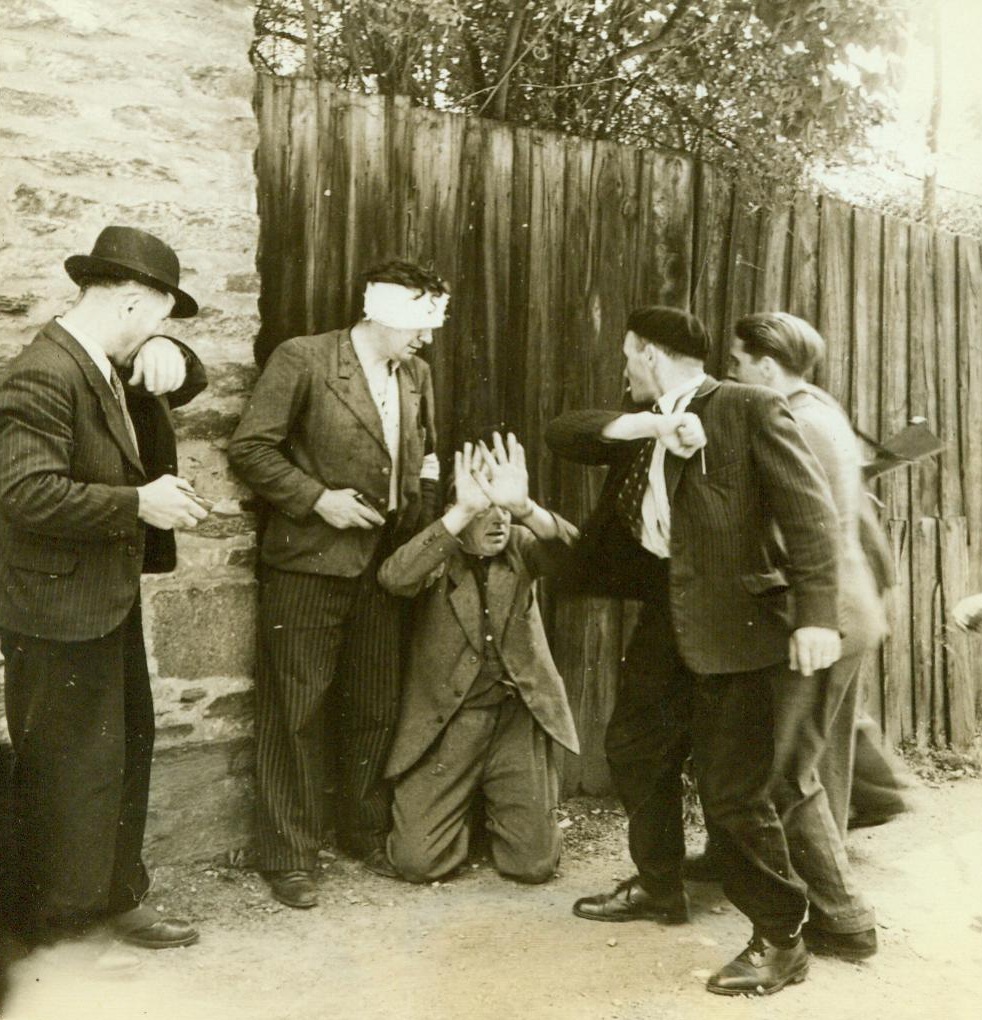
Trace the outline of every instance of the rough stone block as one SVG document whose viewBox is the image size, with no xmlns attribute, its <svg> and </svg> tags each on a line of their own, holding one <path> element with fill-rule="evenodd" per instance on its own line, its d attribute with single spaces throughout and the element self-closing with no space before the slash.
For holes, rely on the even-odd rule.
<svg viewBox="0 0 982 1020">
<path fill-rule="evenodd" d="M 205 710 L 204 717 L 219 719 L 231 723 L 242 725 L 251 725 L 254 715 L 255 699 L 253 689 L 237 691 L 222 695 L 214 699 Z"/>
<path fill-rule="evenodd" d="M 149 596 L 150 644 L 159 675 L 190 680 L 213 676 L 253 676 L 255 629 L 255 584 L 246 577 L 206 584 L 189 582 L 184 574 L 171 580 L 174 585 L 183 583 L 185 587 L 159 590 Z"/>
<path fill-rule="evenodd" d="M 0 87 L 0 106 L 7 115 L 16 115 L 34 118 L 69 117 L 77 115 L 77 108 L 71 99 L 37 92 L 28 92 L 7 87 Z"/>
<path fill-rule="evenodd" d="M 62 29 L 66 27 L 66 22 L 50 5 L 39 0 L 5 0 L 3 7 L 3 20 L 6 30 L 21 29 L 50 29 L 57 28 Z"/>
<path fill-rule="evenodd" d="M 81 196 L 57 191 L 51 189 L 20 184 L 14 192 L 14 209 L 23 216 L 40 217 L 60 220 L 77 219 L 88 209 L 94 206 L 94 202 Z"/>
<path fill-rule="evenodd" d="M 167 748 L 154 756 L 145 851 L 150 863 L 175 863 L 205 860 L 227 851 L 249 846 L 253 838 L 253 763 L 252 740 L 246 739 L 196 744 Z"/>
<path fill-rule="evenodd" d="M 209 384 L 208 393 L 211 397 L 240 396 L 251 394 L 259 374 L 258 367 L 251 363 L 245 363 L 225 361 L 217 364 L 208 365 Z"/>
<path fill-rule="evenodd" d="M 95 175 L 116 179 L 177 183 L 178 179 L 171 169 L 141 158 L 110 159 L 85 152 L 69 152 L 61 151 L 45 155 L 24 157 L 26 162 L 54 175 L 73 178 Z"/>
<path fill-rule="evenodd" d="M 174 413 L 176 435 L 181 439 L 214 439 L 220 437 L 226 438 L 230 436 L 238 423 L 240 413 L 210 408 L 199 410 L 179 410 Z"/>
<path fill-rule="evenodd" d="M 38 298 L 37 294 L 29 293 L 14 295 L 0 294 L 0 314 L 16 316 L 26 315 L 30 310 Z"/>
<path fill-rule="evenodd" d="M 259 274 L 255 272 L 249 273 L 236 273 L 228 275 L 226 279 L 226 290 L 239 293 L 249 293 L 258 295 L 261 283 Z"/>
</svg>

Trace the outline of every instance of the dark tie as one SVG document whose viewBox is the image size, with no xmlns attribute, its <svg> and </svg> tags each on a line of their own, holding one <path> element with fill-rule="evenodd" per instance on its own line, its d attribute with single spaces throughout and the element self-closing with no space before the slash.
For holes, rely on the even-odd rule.
<svg viewBox="0 0 982 1020">
<path fill-rule="evenodd" d="M 123 385 L 114 367 L 110 365 L 110 385 L 121 411 L 126 428 L 133 445 L 134 450 L 139 456 L 139 447 L 135 428 L 128 410 Z"/>
<path fill-rule="evenodd" d="M 617 500 L 617 509 L 623 521 L 634 538 L 640 542 L 643 530 L 642 506 L 649 479 L 649 474 L 657 440 L 650 438 L 642 442 L 622 484 Z M 661 409 L 657 403 L 652 407 L 652 413 L 661 414 Z"/>
</svg>

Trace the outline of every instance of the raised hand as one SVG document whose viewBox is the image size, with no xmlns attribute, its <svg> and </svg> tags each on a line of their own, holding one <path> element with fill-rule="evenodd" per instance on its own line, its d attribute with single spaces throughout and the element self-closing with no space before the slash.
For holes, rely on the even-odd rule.
<svg viewBox="0 0 982 1020">
<path fill-rule="evenodd" d="M 513 433 L 507 433 L 507 448 L 499 432 L 493 432 L 491 450 L 481 441 L 480 450 L 485 466 L 486 478 L 479 474 L 477 481 L 490 501 L 520 519 L 528 516 L 534 506 L 529 496 L 528 476 L 524 449 Z"/>
<path fill-rule="evenodd" d="M 454 452 L 454 483 L 456 495 L 455 505 L 469 516 L 475 516 L 490 507 L 491 501 L 480 481 L 485 480 L 482 471 L 484 465 L 481 451 L 469 442 L 464 442 L 462 451 Z"/>
</svg>

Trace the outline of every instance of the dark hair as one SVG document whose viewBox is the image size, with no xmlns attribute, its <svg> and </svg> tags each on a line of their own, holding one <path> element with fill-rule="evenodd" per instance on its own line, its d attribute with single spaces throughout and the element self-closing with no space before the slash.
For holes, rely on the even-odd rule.
<svg viewBox="0 0 982 1020">
<path fill-rule="evenodd" d="M 826 346 L 823 338 L 808 322 L 785 312 L 750 314 L 739 319 L 735 325 L 734 332 L 743 343 L 744 351 L 755 360 L 768 355 L 787 372 L 803 376 L 825 357 Z"/>
<path fill-rule="evenodd" d="M 710 341 L 707 331 L 698 317 L 681 310 L 665 306 L 648 306 L 634 309 L 628 316 L 626 330 L 633 332 L 647 342 L 662 348 L 670 353 L 705 361 L 710 351 Z"/>
<path fill-rule="evenodd" d="M 441 295 L 450 293 L 449 285 L 433 270 L 402 259 L 393 259 L 372 267 L 365 271 L 362 277 L 362 292 L 368 283 L 390 283 L 417 290 L 422 294 L 427 293 Z"/>
</svg>

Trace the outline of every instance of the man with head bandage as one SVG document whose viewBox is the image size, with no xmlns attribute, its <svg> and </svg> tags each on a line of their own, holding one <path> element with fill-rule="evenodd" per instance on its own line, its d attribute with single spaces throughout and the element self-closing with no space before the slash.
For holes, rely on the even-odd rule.
<svg viewBox="0 0 982 1020">
<path fill-rule="evenodd" d="M 391 790 L 383 775 L 399 707 L 401 601 L 380 588 L 375 577 L 380 563 L 433 517 L 439 470 L 435 446 L 432 382 L 429 367 L 416 356 L 444 321 L 450 289 L 435 273 L 404 261 L 392 261 L 365 273 L 364 315 L 352 328 L 287 340 L 272 353 L 229 445 L 229 459 L 248 485 L 274 508 L 262 538 L 256 682 L 257 808 L 260 864 L 277 899 L 293 907 L 312 907 L 317 900 L 313 879 L 322 836 L 325 775 L 337 763 L 335 810 L 337 842 L 342 850 L 365 860 L 367 867 L 386 867 L 384 844 L 390 825 Z M 337 710 L 335 747 L 326 739 L 328 691 Z"/>
</svg>

